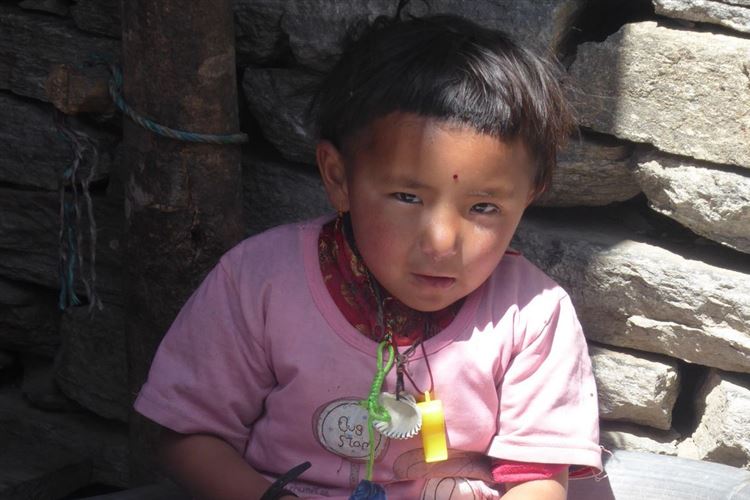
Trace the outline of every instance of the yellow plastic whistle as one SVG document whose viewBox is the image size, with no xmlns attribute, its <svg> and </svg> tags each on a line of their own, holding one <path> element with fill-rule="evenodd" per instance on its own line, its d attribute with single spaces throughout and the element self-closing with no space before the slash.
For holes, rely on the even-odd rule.
<svg viewBox="0 0 750 500">
<path fill-rule="evenodd" d="M 422 424 L 421 431 L 425 460 L 428 463 L 446 460 L 448 456 L 445 429 L 445 422 L 442 401 L 438 400 L 431 400 L 430 393 L 425 391 L 425 401 L 417 404 L 422 416 Z"/>
</svg>

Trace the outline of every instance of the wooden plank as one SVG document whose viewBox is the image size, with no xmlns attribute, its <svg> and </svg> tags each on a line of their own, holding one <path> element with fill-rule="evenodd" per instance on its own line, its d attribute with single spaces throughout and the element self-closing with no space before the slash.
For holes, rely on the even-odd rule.
<svg viewBox="0 0 750 500">
<path fill-rule="evenodd" d="M 183 303 L 222 254 L 242 238 L 240 146 L 194 144 L 157 136 L 125 118 L 123 157 L 126 182 L 126 211 L 125 290 L 130 383 L 131 393 L 136 394 L 145 378 L 157 345 Z M 135 110 L 164 126 L 205 134 L 234 134 L 239 129 L 233 19 L 230 0 L 130 0 L 122 2 L 124 97 Z M 153 451 L 156 429 L 135 415 L 131 422 L 132 477 L 134 485 L 154 479 Z"/>
</svg>

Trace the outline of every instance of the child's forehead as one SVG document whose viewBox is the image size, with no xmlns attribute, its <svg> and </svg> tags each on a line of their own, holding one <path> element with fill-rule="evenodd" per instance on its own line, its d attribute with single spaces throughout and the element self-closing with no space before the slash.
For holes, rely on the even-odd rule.
<svg viewBox="0 0 750 500">
<path fill-rule="evenodd" d="M 485 169 L 502 169 L 510 165 L 517 165 L 522 170 L 530 172 L 534 170 L 527 150 L 518 139 L 506 140 L 482 133 L 469 125 L 416 114 L 399 112 L 390 114 L 373 121 L 345 156 L 347 168 L 356 170 L 363 169 L 383 178 L 407 171 L 420 173 L 439 171 L 444 167 L 450 169 L 448 176 Z"/>
<path fill-rule="evenodd" d="M 482 132 L 467 123 L 409 112 L 395 111 L 371 121 L 351 137 L 356 150 L 370 152 L 384 148 L 390 149 L 394 147 L 394 142 L 416 140 L 429 143 L 436 141 L 446 133 L 460 132 L 466 147 L 471 147 L 471 143 L 478 139 L 485 141 L 490 138 L 503 146 L 519 142 L 517 139 L 508 139 L 496 137 Z"/>
</svg>

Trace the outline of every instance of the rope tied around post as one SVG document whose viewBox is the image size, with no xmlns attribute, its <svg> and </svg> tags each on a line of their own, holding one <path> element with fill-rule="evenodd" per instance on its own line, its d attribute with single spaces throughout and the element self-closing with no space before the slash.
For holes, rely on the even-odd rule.
<svg viewBox="0 0 750 500">
<path fill-rule="evenodd" d="M 115 104 L 119 110 L 133 121 L 142 127 L 156 134 L 174 139 L 188 142 L 192 142 L 214 144 L 242 144 L 248 142 L 248 137 L 246 133 L 228 134 L 202 134 L 175 129 L 161 125 L 141 115 L 137 112 L 127 103 L 122 95 L 122 74 L 118 67 L 113 64 L 109 64 L 111 75 L 109 83 L 109 88 L 110 94 Z"/>
</svg>

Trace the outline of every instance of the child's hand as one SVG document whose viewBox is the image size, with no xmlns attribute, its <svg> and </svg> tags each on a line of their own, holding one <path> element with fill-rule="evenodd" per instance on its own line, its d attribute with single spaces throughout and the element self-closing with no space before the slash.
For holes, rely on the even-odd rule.
<svg viewBox="0 0 750 500">
<path fill-rule="evenodd" d="M 187 489 L 194 497 L 217 500 L 245 500 L 249 498 L 259 498 L 270 486 L 270 482 L 252 468 L 233 447 L 218 437 L 200 434 L 180 434 L 168 429 L 162 429 L 159 451 L 161 461 L 168 474 L 179 484 Z M 297 498 L 288 495 L 280 498 L 287 500 Z"/>
</svg>

